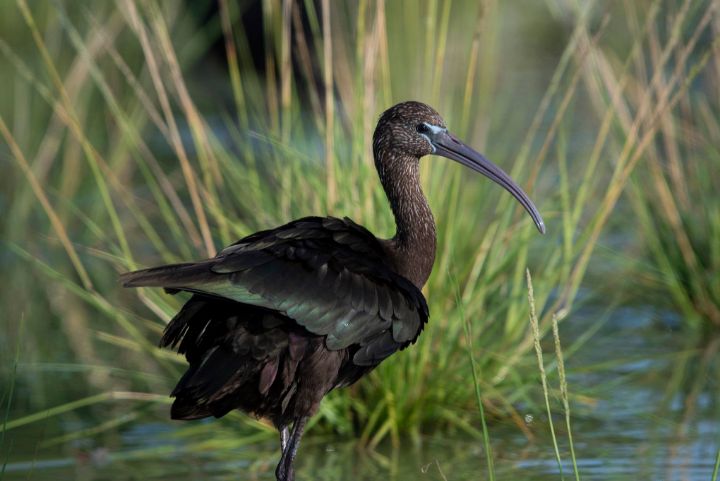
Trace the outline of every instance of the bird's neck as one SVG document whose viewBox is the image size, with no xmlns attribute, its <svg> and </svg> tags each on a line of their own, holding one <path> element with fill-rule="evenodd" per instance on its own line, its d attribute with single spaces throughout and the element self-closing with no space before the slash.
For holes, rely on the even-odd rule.
<svg viewBox="0 0 720 481">
<path fill-rule="evenodd" d="M 420 289 L 425 284 L 432 270 L 436 251 L 436 228 L 434 219 L 428 203 L 422 191 L 419 176 L 419 159 L 412 157 L 403 157 L 389 153 L 376 153 L 378 172 L 395 218 L 397 230 L 396 234 L 388 243 L 399 273 L 408 279 Z"/>
</svg>

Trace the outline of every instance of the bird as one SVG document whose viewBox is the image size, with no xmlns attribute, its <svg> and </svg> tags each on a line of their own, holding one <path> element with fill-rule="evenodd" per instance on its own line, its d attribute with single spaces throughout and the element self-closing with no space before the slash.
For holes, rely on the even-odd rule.
<svg viewBox="0 0 720 481">
<path fill-rule="evenodd" d="M 306 217 L 246 236 L 207 260 L 148 268 L 120 275 L 123 287 L 159 287 L 172 294 L 184 291 L 192 295 L 167 325 L 159 344 L 183 354 L 190 365 L 172 392 L 171 419 L 186 420 L 223 416 L 236 409 L 271 422 L 279 430 L 281 453 L 275 473 L 277 481 L 295 481 L 293 463 L 308 420 L 316 413 L 322 400 L 331 390 L 355 383 L 390 356 L 416 342 L 429 319 L 428 305 L 421 290 L 431 274 L 436 252 L 436 224 L 421 186 L 419 172 L 420 159 L 432 154 L 449 158 L 486 176 L 511 193 L 528 212 L 540 233 L 545 233 L 545 223 L 530 197 L 500 168 L 449 132 L 442 117 L 431 107 L 418 101 L 406 101 L 393 106 L 381 114 L 373 136 L 373 159 L 395 220 L 397 233 L 390 239 L 381 239 L 347 217 Z"/>
</svg>

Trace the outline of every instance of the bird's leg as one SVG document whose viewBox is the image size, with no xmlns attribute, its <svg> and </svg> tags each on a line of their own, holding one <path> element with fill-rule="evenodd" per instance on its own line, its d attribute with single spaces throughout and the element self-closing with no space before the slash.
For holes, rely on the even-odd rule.
<svg viewBox="0 0 720 481">
<path fill-rule="evenodd" d="M 280 435 L 281 449 L 283 453 L 285 452 L 287 444 L 288 444 L 289 438 L 290 435 L 288 426 L 284 425 L 280 430 Z"/>
<path fill-rule="evenodd" d="M 285 459 L 287 458 L 289 451 L 288 446 L 290 438 L 290 432 L 288 426 L 284 425 L 280 430 L 280 438 L 282 453 L 275 472 L 277 481 L 287 481 L 292 479 L 286 469 L 285 464 Z"/>
<path fill-rule="evenodd" d="M 296 456 L 308 417 L 298 417 L 293 424 L 292 434 L 287 449 L 288 452 L 285 458 L 284 462 L 286 466 L 287 481 L 294 481 L 294 473 L 293 462 Z"/>
<path fill-rule="evenodd" d="M 284 466 L 284 460 L 286 456 L 287 451 L 287 447 L 290 437 L 290 433 L 288 425 L 276 425 L 277 429 L 278 428 L 280 435 L 281 450 L 282 452 L 280 460 L 276 469 L 276 477 L 277 481 L 285 481 L 287 477 L 287 473 L 281 471 L 281 466 Z"/>
<path fill-rule="evenodd" d="M 297 451 L 308 417 L 299 417 L 294 421 L 292 432 L 288 442 L 287 442 L 279 463 L 276 469 L 276 477 L 278 481 L 294 481 L 294 472 L 292 464 L 297 453 Z"/>
</svg>

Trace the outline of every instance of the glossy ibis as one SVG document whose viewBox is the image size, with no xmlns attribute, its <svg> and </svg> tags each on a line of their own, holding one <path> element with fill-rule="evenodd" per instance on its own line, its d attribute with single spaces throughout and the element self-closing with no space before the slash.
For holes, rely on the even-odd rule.
<svg viewBox="0 0 720 481">
<path fill-rule="evenodd" d="M 542 234 L 545 225 L 533 202 L 506 173 L 452 135 L 437 112 L 425 104 L 411 101 L 397 104 L 382 114 L 373 136 L 374 162 L 396 220 L 397 232 L 392 239 L 380 239 L 348 218 L 308 217 L 247 236 L 221 251 L 215 258 L 196 262 L 156 267 L 121 275 L 124 287 L 164 287 L 170 294 L 185 290 L 194 294 L 166 327 L 160 346 L 175 348 L 186 357 L 190 366 L 173 391 L 172 418 L 185 420 L 224 415 L 235 408 L 269 420 L 279 429 L 282 453 L 275 475 L 279 481 L 294 480 L 293 463 L 307 419 L 315 414 L 323 397 L 332 389 L 353 384 L 389 356 L 415 342 L 428 319 L 428 309 L 421 290 L 431 272 L 436 252 L 436 226 L 419 181 L 419 159 L 432 153 L 450 158 L 492 179 L 510 192 L 526 209 Z"/>
</svg>

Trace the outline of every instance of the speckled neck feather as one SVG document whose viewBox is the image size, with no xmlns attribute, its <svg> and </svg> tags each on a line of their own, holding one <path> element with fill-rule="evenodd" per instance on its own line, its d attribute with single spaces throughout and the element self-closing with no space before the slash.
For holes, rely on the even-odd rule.
<svg viewBox="0 0 720 481">
<path fill-rule="evenodd" d="M 376 143 L 374 151 L 376 167 L 395 218 L 397 231 L 395 236 L 385 244 L 395 261 L 398 272 L 420 288 L 425 284 L 432 270 L 436 251 L 436 228 L 434 219 L 428 203 L 422 191 L 419 176 L 419 159 L 397 151 L 383 149 L 381 144 Z"/>
</svg>

